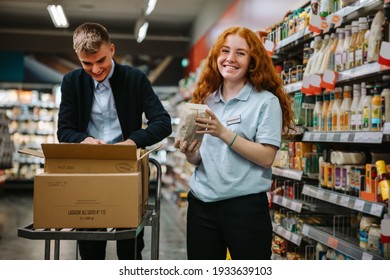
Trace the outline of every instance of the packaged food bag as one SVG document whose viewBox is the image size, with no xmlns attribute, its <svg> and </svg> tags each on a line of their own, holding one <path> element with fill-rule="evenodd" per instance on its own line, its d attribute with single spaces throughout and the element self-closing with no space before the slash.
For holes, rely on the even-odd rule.
<svg viewBox="0 0 390 280">
<path fill-rule="evenodd" d="M 176 133 L 176 139 L 180 140 L 181 143 L 185 141 L 190 145 L 196 138 L 200 143 L 203 138 L 203 134 L 196 134 L 197 127 L 195 126 L 196 118 L 200 117 L 201 118 L 208 118 L 209 116 L 205 110 L 208 109 L 208 106 L 203 104 L 185 103 L 180 114 L 180 121 Z"/>
</svg>

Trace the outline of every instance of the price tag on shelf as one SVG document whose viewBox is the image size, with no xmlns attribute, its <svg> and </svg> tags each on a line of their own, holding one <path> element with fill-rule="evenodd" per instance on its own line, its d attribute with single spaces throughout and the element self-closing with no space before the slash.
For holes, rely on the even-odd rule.
<svg viewBox="0 0 390 280">
<path fill-rule="evenodd" d="M 333 193 L 330 194 L 329 202 L 336 204 L 338 196 L 337 194 Z"/>
<path fill-rule="evenodd" d="M 321 133 L 312 133 L 314 134 L 313 139 L 315 141 L 319 141 L 321 137 Z"/>
<path fill-rule="evenodd" d="M 337 250 L 338 242 L 339 242 L 338 239 L 337 239 L 333 237 L 329 237 L 327 241 L 328 246 L 332 248 Z"/>
<path fill-rule="evenodd" d="M 323 20 L 321 17 L 321 16 L 310 13 L 309 31 L 316 33 L 321 33 L 322 28 L 322 24 Z"/>
<path fill-rule="evenodd" d="M 304 74 L 302 82 L 302 87 L 301 89 L 302 93 L 311 94 L 312 94 L 312 93 L 309 88 L 310 82 L 310 76 L 306 75 L 306 77 Z"/>
<path fill-rule="evenodd" d="M 342 195 L 344 196 L 341 196 L 340 205 L 345 206 L 343 207 L 348 207 L 348 205 L 350 198 L 346 196 Z"/>
<path fill-rule="evenodd" d="M 385 124 L 384 122 L 383 130 L 383 134 L 385 135 L 389 135 L 390 133 L 390 122 L 386 122 Z"/>
<path fill-rule="evenodd" d="M 292 202 L 288 200 L 287 200 L 286 204 L 286 208 L 291 209 L 292 209 Z"/>
<path fill-rule="evenodd" d="M 300 203 L 294 202 L 292 204 L 292 208 L 290 208 L 296 212 L 301 212 L 302 204 Z"/>
<path fill-rule="evenodd" d="M 371 214 L 375 216 L 379 217 L 383 214 L 382 213 L 384 207 L 383 205 L 375 204 L 371 204 L 371 208 L 370 213 Z"/>
<path fill-rule="evenodd" d="M 348 142 L 349 133 L 341 133 L 340 140 L 340 142 Z"/>
<path fill-rule="evenodd" d="M 363 212 L 365 202 L 363 200 L 357 199 L 356 198 L 354 205 L 354 209 L 361 212 L 362 210 Z"/>
<path fill-rule="evenodd" d="M 328 142 L 332 142 L 334 137 L 334 133 L 327 133 L 326 136 L 326 141 Z"/>
<path fill-rule="evenodd" d="M 277 196 L 275 197 L 276 201 L 275 202 L 280 205 L 281 205 L 282 201 L 283 201 L 283 197 L 279 196 Z"/>
<path fill-rule="evenodd" d="M 267 38 L 266 37 L 262 37 L 265 38 L 264 42 L 263 43 L 264 46 L 268 54 L 271 56 L 273 55 L 276 45 L 275 43 L 270 40 L 266 39 Z"/>
<path fill-rule="evenodd" d="M 317 191 L 317 193 L 316 197 L 319 199 L 323 200 L 324 199 L 325 191 L 320 189 Z"/>
<path fill-rule="evenodd" d="M 309 227 L 305 225 L 303 225 L 302 232 L 303 235 L 308 236 L 309 236 Z"/>
<path fill-rule="evenodd" d="M 334 25 L 334 28 L 336 28 L 340 26 L 342 22 L 342 16 L 341 16 L 337 14 L 331 14 L 330 17 L 331 17 L 331 21 Z"/>
<path fill-rule="evenodd" d="M 285 234 L 285 236 L 284 237 L 289 240 L 291 241 L 292 239 L 292 233 L 290 231 L 286 231 Z"/>
<path fill-rule="evenodd" d="M 324 70 L 324 76 L 323 74 L 320 86 L 326 89 L 333 90 L 334 90 L 336 82 L 337 82 L 338 74 L 338 72 L 328 70 Z"/>
<path fill-rule="evenodd" d="M 373 259 L 373 255 L 366 253 L 368 252 L 363 252 L 362 255 L 362 260 L 372 260 Z"/>
<path fill-rule="evenodd" d="M 320 75 L 314 74 L 310 76 L 309 90 L 314 93 L 320 93 L 322 91 L 321 84 L 321 80 L 322 80 Z"/>
<path fill-rule="evenodd" d="M 382 41 L 382 43 L 380 49 L 379 55 L 378 64 L 386 66 L 390 66 L 390 43 L 385 41 Z"/>
<path fill-rule="evenodd" d="M 291 241 L 295 244 L 299 245 L 299 236 L 297 234 L 293 234 L 291 238 Z"/>
</svg>

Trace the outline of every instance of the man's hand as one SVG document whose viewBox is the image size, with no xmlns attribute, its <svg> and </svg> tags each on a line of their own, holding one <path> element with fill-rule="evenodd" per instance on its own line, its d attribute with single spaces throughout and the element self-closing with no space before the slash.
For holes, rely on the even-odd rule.
<svg viewBox="0 0 390 280">
<path fill-rule="evenodd" d="M 106 142 L 102 140 L 96 139 L 92 137 L 88 137 L 84 139 L 81 143 L 82 144 L 106 144 Z"/>
<path fill-rule="evenodd" d="M 125 140 L 126 141 L 115 143 L 118 145 L 135 145 L 136 147 L 136 144 L 133 140 L 129 139 Z"/>
</svg>

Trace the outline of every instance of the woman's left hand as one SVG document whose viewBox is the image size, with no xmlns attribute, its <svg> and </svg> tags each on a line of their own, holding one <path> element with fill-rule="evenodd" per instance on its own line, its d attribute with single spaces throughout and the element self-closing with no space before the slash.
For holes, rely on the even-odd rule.
<svg viewBox="0 0 390 280">
<path fill-rule="evenodd" d="M 227 128 L 222 125 L 222 124 L 212 111 L 208 109 L 206 109 L 206 111 L 210 117 L 208 118 L 197 118 L 196 121 L 195 125 L 196 125 L 198 129 L 197 132 L 199 134 L 209 134 L 216 137 L 221 138 L 221 134 L 222 135 L 227 132 Z"/>
</svg>

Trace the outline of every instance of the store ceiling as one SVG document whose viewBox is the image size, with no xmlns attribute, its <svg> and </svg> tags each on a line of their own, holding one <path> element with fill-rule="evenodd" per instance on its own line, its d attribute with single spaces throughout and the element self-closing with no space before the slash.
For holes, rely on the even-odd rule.
<svg viewBox="0 0 390 280">
<path fill-rule="evenodd" d="M 5 0 L 0 0 L 0 51 L 18 51 L 34 55 L 37 59 L 61 73 L 65 73 L 79 65 L 72 48 L 72 32 L 78 25 L 87 21 L 98 22 L 106 26 L 116 47 L 116 54 L 132 65 L 144 67 L 146 73 L 162 65 L 169 56 L 177 60 L 170 63 L 170 68 L 174 62 L 177 67 L 169 72 L 177 74 L 167 83 L 177 83 L 182 71 L 178 66 L 181 58 L 185 57 L 192 43 L 193 24 L 198 20 L 200 16 L 207 13 L 210 2 L 223 11 L 232 3 L 239 0 L 158 0 L 155 10 L 146 18 L 149 22 L 149 29 L 145 40 L 139 44 L 134 35 L 134 28 L 137 20 L 146 6 L 147 0 Z M 287 7 L 291 6 L 291 0 L 274 0 L 270 6 L 270 0 L 241 0 L 265 7 L 265 9 L 255 9 L 261 19 L 260 23 L 267 27 L 277 19 L 281 18 Z M 56 29 L 53 24 L 46 8 L 48 4 L 62 4 L 70 24 L 67 29 Z M 217 20 L 222 14 L 210 14 Z M 207 32 L 210 26 L 203 26 L 203 32 Z M 297 0 L 298 3 L 307 0 Z M 244 14 L 250 12 L 244 10 Z M 213 24 L 213 18 L 209 24 Z"/>
</svg>

